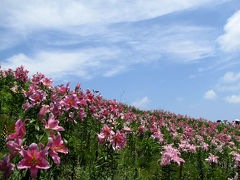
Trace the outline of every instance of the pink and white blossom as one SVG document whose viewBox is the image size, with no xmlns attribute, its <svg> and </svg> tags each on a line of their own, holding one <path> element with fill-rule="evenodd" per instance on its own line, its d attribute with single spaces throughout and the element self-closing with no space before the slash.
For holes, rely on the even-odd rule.
<svg viewBox="0 0 240 180">
<path fill-rule="evenodd" d="M 22 169 L 29 168 L 30 170 L 31 176 L 32 178 L 36 178 L 37 177 L 38 169 L 47 169 L 51 167 L 46 159 L 47 152 L 46 150 L 42 150 L 40 151 L 37 146 L 37 144 L 33 143 L 29 146 L 28 150 L 22 150 L 20 154 L 21 154 L 23 158 L 18 164 L 18 169 Z"/>
</svg>

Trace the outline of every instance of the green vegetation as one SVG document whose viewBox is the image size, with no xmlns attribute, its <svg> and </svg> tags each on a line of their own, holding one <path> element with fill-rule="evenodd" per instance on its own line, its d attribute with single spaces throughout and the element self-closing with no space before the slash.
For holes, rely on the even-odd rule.
<svg viewBox="0 0 240 180">
<path fill-rule="evenodd" d="M 239 152 L 240 140 L 239 125 L 234 123 L 218 123 L 200 119 L 196 119 L 164 111 L 144 111 L 110 100 L 104 100 L 98 92 L 84 91 L 77 85 L 74 91 L 70 91 L 69 85 L 51 86 L 52 81 L 41 74 L 35 74 L 30 81 L 26 71 L 21 67 L 13 71 L 0 71 L 0 130 L 1 138 L 0 167 L 2 178 L 17 179 L 29 179 L 34 178 L 43 179 L 130 179 L 219 179 L 236 178 L 240 170 L 239 166 L 240 156 Z"/>
</svg>

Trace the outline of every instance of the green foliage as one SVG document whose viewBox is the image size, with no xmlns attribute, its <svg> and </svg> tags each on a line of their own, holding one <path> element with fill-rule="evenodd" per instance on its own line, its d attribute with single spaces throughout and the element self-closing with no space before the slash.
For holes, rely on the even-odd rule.
<svg viewBox="0 0 240 180">
<path fill-rule="evenodd" d="M 164 179 L 168 180 L 189 179 L 226 179 L 226 177 L 233 177 L 237 171 L 240 173 L 240 169 L 235 168 L 234 159 L 232 155 L 230 156 L 232 149 L 228 147 L 223 147 L 222 151 L 216 151 L 216 147 L 211 145 L 212 135 L 202 138 L 210 145 L 207 152 L 201 148 L 197 148 L 196 152 L 182 151 L 180 156 L 186 161 L 179 164 L 173 162 L 164 166 L 161 165 L 162 153 L 164 150 L 164 145 L 171 144 L 176 147 L 181 143 L 184 132 L 184 128 L 179 128 L 175 131 L 180 135 L 174 139 L 171 129 L 171 119 L 175 119 L 175 124 L 183 122 L 192 127 L 197 121 L 198 130 L 204 126 L 209 127 L 208 123 L 204 121 L 198 121 L 181 117 L 179 118 L 166 112 L 162 112 L 166 124 L 158 126 L 159 130 L 164 136 L 164 142 L 160 142 L 156 139 L 152 139 L 153 132 L 150 126 L 142 132 L 138 131 L 139 126 L 142 125 L 142 121 L 149 125 L 154 121 L 151 117 L 159 117 L 159 111 L 154 112 L 150 111 L 143 111 L 123 105 L 122 114 L 130 112 L 136 116 L 131 122 L 123 118 L 117 117 L 110 123 L 111 116 L 104 119 L 104 123 L 94 116 L 91 110 L 91 103 L 85 107 L 86 116 L 82 121 L 78 116 L 75 123 L 70 117 L 70 113 L 77 114 L 77 110 L 73 108 L 63 114 L 58 118 L 61 125 L 66 130 L 61 132 L 61 134 L 63 140 L 68 149 L 68 154 L 59 154 L 61 161 L 61 165 L 56 165 L 51 158 L 48 158 L 52 167 L 46 170 L 40 170 L 37 179 L 108 179 L 120 179 L 140 179 L 144 180 L 149 179 Z M 24 112 L 22 107 L 26 100 L 23 93 L 29 89 L 30 82 L 25 83 L 15 80 L 11 75 L 5 78 L 0 78 L 0 133 L 1 137 L 0 152 L 0 159 L 2 159 L 4 154 L 10 154 L 7 149 L 5 140 L 8 135 L 12 133 L 12 128 L 18 119 L 26 120 L 26 134 L 23 140 L 22 144 L 30 145 L 33 142 L 40 142 L 46 145 L 50 136 L 50 131 L 46 131 L 43 127 L 43 122 L 39 120 L 38 116 L 42 103 Z M 114 132 L 122 130 L 128 122 L 132 132 L 125 132 L 127 143 L 124 149 L 114 150 L 112 142 L 98 143 L 98 135 L 101 131 L 104 124 L 112 124 Z M 19 170 L 16 167 L 9 179 L 30 179 L 30 170 Z M 212 152 L 219 157 L 218 164 L 210 164 L 205 161 L 209 157 L 209 152 Z M 44 103 L 49 105 L 51 96 L 51 90 L 42 85 L 41 89 L 48 93 Z M 238 128 L 232 127 L 228 127 L 226 134 L 233 131 L 236 135 L 240 135 Z M 19 154 L 13 159 L 12 163 L 16 166 L 22 158 Z M 216 130 L 222 132 L 227 126 L 222 124 L 217 126 Z M 234 144 L 239 145 L 238 139 L 233 139 Z M 11 89 L 16 85 L 19 87 L 16 91 Z M 43 118 L 48 119 L 48 114 Z M 94 101 L 93 105 L 97 105 Z"/>
</svg>

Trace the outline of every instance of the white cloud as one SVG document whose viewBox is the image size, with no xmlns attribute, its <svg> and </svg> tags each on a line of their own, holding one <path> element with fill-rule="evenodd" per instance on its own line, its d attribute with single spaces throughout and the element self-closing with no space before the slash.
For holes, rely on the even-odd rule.
<svg viewBox="0 0 240 180">
<path fill-rule="evenodd" d="M 9 26 L 14 28 L 28 30 L 36 28 L 55 28 L 99 23 L 113 23 L 122 22 L 137 21 L 152 18 L 170 13 L 211 3 L 216 3 L 223 2 L 226 0 L 180 0 L 153 0 L 149 1 L 141 0 L 126 1 L 106 0 L 103 2 L 99 0 L 77 0 L 79 1 L 73 0 L 35 0 L 21 1 L 21 3 L 17 0 L 1 0 L 1 9 L 0 16 L 4 17 L 4 26 Z"/>
<path fill-rule="evenodd" d="M 193 39 L 188 39 L 190 40 L 185 40 L 181 41 L 171 42 L 165 46 L 165 51 L 169 53 L 174 54 L 185 59 L 185 62 L 189 62 L 207 57 L 215 55 L 214 54 L 214 49 L 212 45 L 208 42 L 200 41 L 196 41 Z"/>
<path fill-rule="evenodd" d="M 213 29 L 207 27 L 189 26 L 175 25 L 166 27 L 160 25 L 158 26 L 154 26 L 153 28 L 145 29 L 141 32 L 135 32 L 139 35 L 135 39 L 135 43 L 130 45 L 133 49 L 142 54 L 142 57 L 147 57 L 144 59 L 165 59 L 165 56 L 169 61 L 169 59 L 177 62 L 184 63 L 191 63 L 203 58 L 215 55 L 215 51 L 214 44 L 211 40 L 211 36 Z"/>
<path fill-rule="evenodd" d="M 211 100 L 212 99 L 216 99 L 217 97 L 216 92 L 215 94 L 214 90 L 210 90 L 208 91 L 204 94 L 204 98 L 207 99 Z"/>
<path fill-rule="evenodd" d="M 19 42 L 21 38 L 16 34 L 11 32 L 4 31 L 0 31 L 0 50 L 4 50 L 13 46 Z"/>
<path fill-rule="evenodd" d="M 225 74 L 221 79 L 222 82 L 228 83 L 232 83 L 237 81 L 240 80 L 240 73 L 228 72 L 225 73 Z"/>
<path fill-rule="evenodd" d="M 60 34 L 61 39 L 49 37 L 51 35 L 46 35 L 42 38 L 40 35 L 41 42 L 41 46 L 56 46 L 56 51 L 47 51 L 39 49 L 33 49 L 34 54 L 30 55 L 22 54 L 18 54 L 7 59 L 4 65 L 7 67 L 15 67 L 19 65 L 24 65 L 32 72 L 36 72 L 38 71 L 53 77 L 60 77 L 64 75 L 75 75 L 86 78 L 92 78 L 98 75 L 101 75 L 105 77 L 110 77 L 125 71 L 129 70 L 131 66 L 140 63 L 149 63 L 160 59 L 164 61 L 166 55 L 168 60 L 176 61 L 181 63 L 190 62 L 206 56 L 211 56 L 214 50 L 210 42 L 203 40 L 196 39 L 195 35 L 204 39 L 212 28 L 205 28 L 193 26 L 185 26 L 163 27 L 160 25 L 150 25 L 154 28 L 148 28 L 129 27 L 129 29 L 124 29 L 113 27 L 111 29 L 103 28 L 95 35 L 86 36 L 86 37 L 72 35 L 67 33 Z M 77 50 L 64 50 L 61 46 L 66 46 L 73 45 L 84 42 L 87 46 L 79 47 Z M 121 46 L 116 46 L 116 43 L 121 43 Z M 139 34 L 136 36 L 132 36 L 132 33 Z M 142 35 L 147 32 L 148 35 Z"/>
<path fill-rule="evenodd" d="M 91 36 L 89 43 L 93 44 L 100 39 L 102 44 L 97 43 L 97 47 L 92 47 L 80 48 L 76 50 L 72 50 L 68 51 L 61 49 L 61 45 L 67 46 L 72 43 L 75 44 L 85 40 L 84 38 L 67 35 L 63 39 L 63 45 L 59 39 L 55 40 L 44 36 L 43 47 L 45 42 L 47 46 L 52 43 L 55 47 L 57 44 L 57 50 L 53 51 L 47 51 L 39 49 L 34 50 L 34 54 L 28 55 L 21 53 L 8 58 L 3 66 L 12 68 L 21 65 L 23 65 L 33 73 L 40 72 L 45 74 L 54 78 L 59 78 L 68 75 L 74 75 L 88 79 L 90 79 L 100 75 L 106 77 L 114 76 L 122 72 L 129 70 L 131 66 L 140 63 L 149 63 L 156 60 L 165 59 L 163 56 L 169 56 L 169 60 L 174 61 L 177 56 L 178 62 L 189 62 L 205 56 L 206 54 L 211 55 L 212 48 L 210 44 L 194 39 L 193 34 L 199 34 L 203 31 L 205 33 L 209 32 L 208 28 L 195 27 L 189 26 L 175 28 L 173 27 L 160 30 L 155 25 L 155 28 L 150 28 L 149 30 L 148 36 L 142 36 L 141 34 L 146 32 L 145 29 L 141 29 L 131 28 L 124 31 L 120 29 L 112 29 L 112 31 L 105 29 L 100 30 L 100 34 Z M 124 45 L 116 47 L 113 41 L 114 40 Z M 140 35 L 133 38 L 131 35 L 133 32 Z M 128 42 L 132 42 L 136 42 L 128 44 Z M 105 40 L 100 38 L 105 37 Z M 105 47 L 104 43 L 108 44 Z"/>
<path fill-rule="evenodd" d="M 114 76 L 114 75 L 119 73 L 123 71 L 126 71 L 127 69 L 128 68 L 122 65 L 120 65 L 115 67 L 114 67 L 102 75 L 105 77 L 109 77 Z"/>
<path fill-rule="evenodd" d="M 143 98 L 132 103 L 132 105 L 138 108 L 143 108 L 145 106 L 147 106 L 145 105 L 149 102 L 149 98 L 146 96 L 144 97 Z"/>
<path fill-rule="evenodd" d="M 94 49 L 86 49 L 79 52 L 75 51 L 67 52 L 62 52 L 64 51 L 58 52 L 59 51 L 53 52 L 45 51 L 39 52 L 30 57 L 24 54 L 18 54 L 13 56 L 9 58 L 1 64 L 3 68 L 14 68 L 18 66 L 23 65 L 29 70 L 31 74 L 38 72 L 40 72 L 49 76 L 57 78 L 61 78 L 65 75 L 74 75 L 82 77 L 88 79 L 93 77 L 97 75 L 102 75 L 103 71 L 110 69 L 112 67 L 108 67 L 104 61 L 111 61 L 111 59 L 115 57 L 118 52 L 116 49 L 92 48 Z M 114 73 L 111 74 L 114 75 Z"/>
<path fill-rule="evenodd" d="M 117 58 L 122 59 L 120 63 L 112 64 L 112 69 L 107 69 L 105 76 L 111 76 L 123 70 L 122 66 L 128 68 L 131 63 L 144 63 L 164 59 L 172 60 L 182 63 L 194 62 L 205 57 L 214 56 L 214 44 L 208 39 L 213 29 L 207 27 L 185 26 L 176 25 L 164 26 L 160 24 L 150 24 L 150 28 L 142 23 L 142 26 L 129 25 L 121 27 L 111 23 L 124 22 L 131 22 L 153 18 L 173 12 L 195 7 L 211 3 L 215 3 L 224 2 L 225 0 L 164 0 L 160 1 L 156 0 L 147 1 L 141 0 L 125 1 L 107 0 L 103 3 L 98 0 L 80 1 L 72 0 L 30 0 L 27 2 L 18 3 L 18 0 L 5 0 L 1 1 L 2 7 L 0 13 L 0 19 L 4 19 L 0 25 L 18 32 L 22 32 L 26 40 L 31 39 L 37 39 L 36 44 L 40 43 L 49 46 L 54 46 L 58 48 L 61 46 L 76 46 L 82 43 L 91 44 L 98 48 L 104 48 L 107 46 L 116 46 L 116 43 L 122 43 L 118 47 L 121 52 Z M 29 58 L 35 58 L 41 53 L 34 49 L 36 55 Z M 49 37 L 53 34 L 48 35 L 47 32 L 54 32 L 54 37 Z M 44 40 L 40 40 L 39 35 L 42 35 Z"/>
<path fill-rule="evenodd" d="M 239 91 L 240 89 L 240 73 L 230 72 L 226 72 L 223 77 L 220 78 L 218 84 L 217 83 L 216 88 L 220 91 Z"/>
<path fill-rule="evenodd" d="M 176 101 L 180 102 L 184 101 L 184 98 L 182 97 L 178 97 L 177 96 Z"/>
<path fill-rule="evenodd" d="M 224 51 L 235 51 L 240 50 L 240 40 L 239 42 L 240 36 L 240 10 L 239 10 L 229 18 L 225 26 L 224 25 L 225 34 L 219 37 L 218 40 L 219 43 L 221 47 Z"/>
<path fill-rule="evenodd" d="M 225 99 L 225 101 L 229 103 L 234 104 L 240 103 L 240 95 L 234 95 L 230 96 L 227 96 Z"/>
<path fill-rule="evenodd" d="M 197 77 L 197 75 L 195 74 L 191 74 L 190 76 L 189 74 L 189 79 L 193 79 Z"/>
<path fill-rule="evenodd" d="M 223 85 L 219 84 L 217 85 L 217 89 L 220 91 L 240 91 L 240 83 L 236 83 L 238 84 L 230 85 Z"/>
<path fill-rule="evenodd" d="M 123 26 L 111 23 L 145 20 L 173 12 L 195 7 L 206 4 L 224 2 L 224 0 L 163 0 L 161 1 L 157 0 L 147 1 L 141 0 L 125 1 L 107 0 L 103 2 L 98 0 L 91 0 L 87 1 L 81 0 L 53 0 L 49 1 L 45 0 L 30 0 L 19 3 L 19 0 L 2 0 L 0 3 L 1 8 L 0 15 L 0 19 L 3 20 L 0 25 L 7 29 L 18 31 L 23 33 L 24 37 L 19 37 L 15 40 L 23 39 L 30 44 L 34 41 L 35 46 L 29 47 L 28 52 L 35 52 L 29 55 L 24 52 L 15 55 L 7 59 L 7 61 L 3 64 L 7 67 L 15 67 L 21 64 L 25 65 L 32 72 L 41 72 L 50 76 L 59 77 L 66 75 L 75 75 L 86 78 L 92 78 L 98 75 L 109 77 L 130 69 L 131 65 L 139 63 L 146 63 L 165 59 L 185 63 L 194 62 L 205 57 L 214 56 L 214 45 L 211 40 L 211 35 L 214 30 L 207 27 L 203 27 L 184 25 L 164 25 L 156 23 L 146 22 L 139 22 L 140 26 L 136 26 L 135 23 L 123 23 Z M 67 52 L 61 48 L 75 48 L 81 46 L 77 51 L 73 51 Z M 45 51 L 49 47 L 57 50 Z M 13 46 L 14 41 L 6 47 Z M 11 32 L 9 37 L 15 33 Z M 83 48 L 87 46 L 87 50 Z"/>
</svg>

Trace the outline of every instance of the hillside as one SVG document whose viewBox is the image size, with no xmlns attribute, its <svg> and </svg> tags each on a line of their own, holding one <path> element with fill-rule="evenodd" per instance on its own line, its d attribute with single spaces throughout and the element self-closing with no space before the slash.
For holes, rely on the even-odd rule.
<svg viewBox="0 0 240 180">
<path fill-rule="evenodd" d="M 112 100 L 105 100 L 98 91 L 82 90 L 79 83 L 73 91 L 68 85 L 52 86 L 53 81 L 40 72 L 28 78 L 28 71 L 21 66 L 14 70 L 0 71 L 0 127 L 1 141 L 0 168 L 3 179 L 17 179 L 28 178 L 49 179 L 217 179 L 238 178 L 240 156 L 239 152 L 240 144 L 239 124 L 226 122 L 213 122 L 202 119 L 197 119 L 165 111 L 143 111 L 131 106 Z"/>
</svg>

